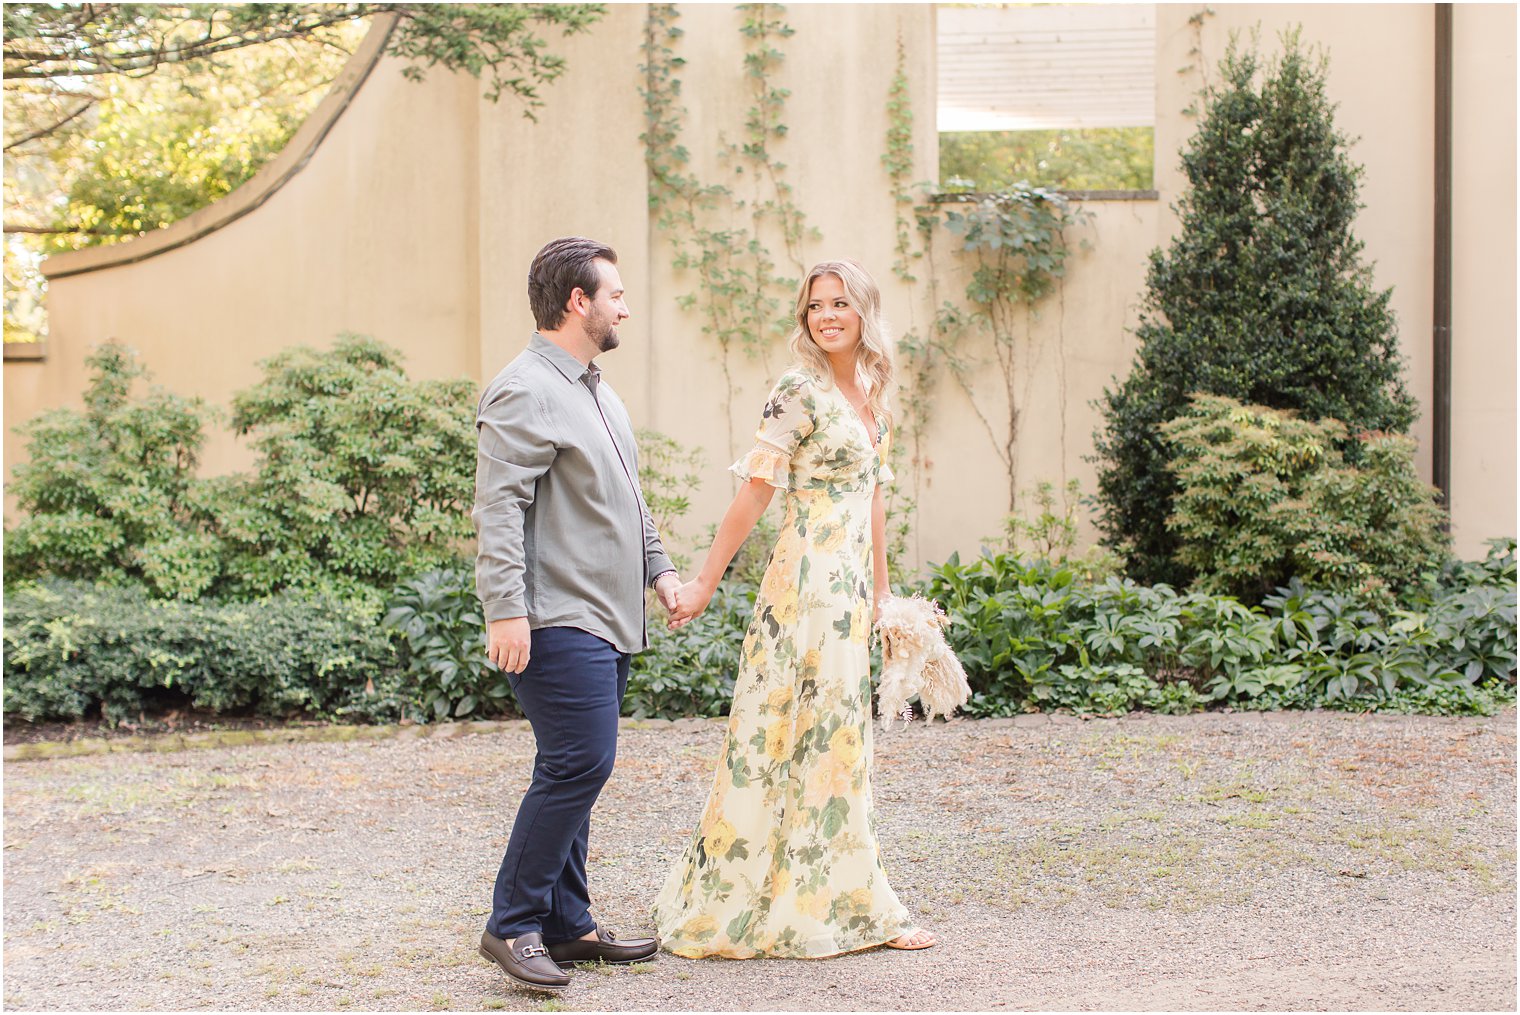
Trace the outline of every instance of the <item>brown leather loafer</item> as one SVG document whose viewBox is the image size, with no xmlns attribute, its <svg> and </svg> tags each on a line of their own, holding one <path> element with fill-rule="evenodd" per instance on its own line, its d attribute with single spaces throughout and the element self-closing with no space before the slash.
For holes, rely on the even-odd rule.
<svg viewBox="0 0 1520 1015">
<path fill-rule="evenodd" d="M 624 964 L 636 962 L 650 958 L 657 953 L 659 946 L 658 938 L 645 938 L 618 940 L 612 931 L 598 927 L 596 940 L 576 939 L 547 945 L 548 956 L 562 967 L 578 962 L 602 962 L 612 964 Z"/>
<path fill-rule="evenodd" d="M 550 958 L 549 950 L 542 944 L 542 934 L 534 932 L 518 936 L 511 945 L 487 932 L 483 932 L 479 950 L 483 957 L 496 963 L 511 980 L 530 989 L 557 992 L 568 986 L 571 978 Z"/>
</svg>

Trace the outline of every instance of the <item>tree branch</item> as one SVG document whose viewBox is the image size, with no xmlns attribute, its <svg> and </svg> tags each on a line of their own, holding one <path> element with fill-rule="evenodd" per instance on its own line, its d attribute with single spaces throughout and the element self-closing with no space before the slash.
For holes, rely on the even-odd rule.
<svg viewBox="0 0 1520 1015">
<path fill-rule="evenodd" d="M 126 237 L 140 235 L 136 233 L 122 233 L 114 230 L 97 228 L 82 229 L 78 228 L 57 228 L 22 224 L 6 223 L 2 231 L 6 234 L 68 235 L 117 236 Z"/>
<path fill-rule="evenodd" d="M 121 54 L 108 53 L 109 38 L 92 39 L 82 48 L 93 57 L 75 56 L 43 48 L 35 49 L 14 43 L 4 46 L 3 55 L 7 62 L 6 77 L 19 80 L 32 80 L 90 76 L 154 69 L 164 64 L 188 62 L 252 46 L 288 39 L 309 37 L 322 29 L 349 22 L 374 13 L 369 4 L 359 4 L 350 9 L 317 16 L 283 28 L 267 27 L 258 31 L 224 35 L 218 38 L 198 38 L 173 46 L 164 45 Z M 81 26 L 81 34 L 89 30 L 87 26 Z"/>
<path fill-rule="evenodd" d="M 20 146 L 51 134 L 81 115 L 93 106 L 98 100 L 91 96 L 78 109 L 50 125 L 39 129 L 16 140 L 6 143 L 3 150 L 9 152 Z"/>
</svg>

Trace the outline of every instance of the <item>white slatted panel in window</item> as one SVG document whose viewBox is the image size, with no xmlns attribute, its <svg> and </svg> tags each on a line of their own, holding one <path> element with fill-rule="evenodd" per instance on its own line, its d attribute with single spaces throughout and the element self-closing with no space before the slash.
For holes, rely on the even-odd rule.
<svg viewBox="0 0 1520 1015">
<path fill-rule="evenodd" d="M 938 131 L 989 131 L 1154 125 L 1155 61 L 1155 13 L 1153 4 L 1040 5 L 974 8 L 945 5 L 938 6 Z"/>
</svg>

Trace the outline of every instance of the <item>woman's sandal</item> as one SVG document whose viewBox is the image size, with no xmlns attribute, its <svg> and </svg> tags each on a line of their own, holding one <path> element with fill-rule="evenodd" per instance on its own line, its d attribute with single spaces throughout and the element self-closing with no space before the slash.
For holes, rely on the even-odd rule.
<svg viewBox="0 0 1520 1015">
<path fill-rule="evenodd" d="M 937 939 L 929 932 L 919 928 L 915 928 L 894 939 L 885 942 L 886 947 L 898 950 L 922 950 L 932 947 L 937 943 Z M 916 940 L 918 943 L 908 943 Z"/>
</svg>

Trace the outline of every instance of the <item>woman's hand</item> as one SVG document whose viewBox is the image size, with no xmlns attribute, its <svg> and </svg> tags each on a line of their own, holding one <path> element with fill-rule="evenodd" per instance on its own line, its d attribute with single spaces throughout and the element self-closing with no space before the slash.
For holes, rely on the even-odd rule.
<svg viewBox="0 0 1520 1015">
<path fill-rule="evenodd" d="M 676 606 L 671 612 L 667 627 L 671 630 L 677 630 L 705 611 L 715 591 L 715 587 L 709 587 L 698 579 L 688 582 L 676 590 Z"/>
<path fill-rule="evenodd" d="M 718 527 L 704 563 L 696 578 L 676 590 L 676 606 L 671 609 L 667 624 L 670 630 L 678 629 L 703 612 L 706 608 L 733 557 L 764 511 L 776 489 L 764 480 L 757 478 L 745 483 L 735 496 Z"/>
<path fill-rule="evenodd" d="M 877 587 L 873 596 L 873 605 L 872 624 L 873 628 L 880 621 L 882 607 L 891 597 L 890 587 L 885 586 Z"/>
</svg>

